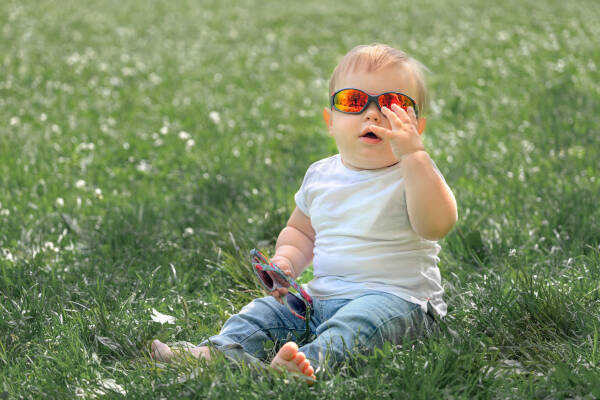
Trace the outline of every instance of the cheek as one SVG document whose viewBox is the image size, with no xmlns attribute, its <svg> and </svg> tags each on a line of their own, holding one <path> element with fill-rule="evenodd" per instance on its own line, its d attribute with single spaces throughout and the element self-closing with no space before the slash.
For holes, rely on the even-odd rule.
<svg viewBox="0 0 600 400">
<path fill-rule="evenodd" d="M 337 131 L 344 131 L 355 128 L 358 125 L 360 125 L 360 118 L 357 118 L 357 115 L 343 114 L 344 113 L 334 112 L 331 120 L 333 129 Z"/>
</svg>

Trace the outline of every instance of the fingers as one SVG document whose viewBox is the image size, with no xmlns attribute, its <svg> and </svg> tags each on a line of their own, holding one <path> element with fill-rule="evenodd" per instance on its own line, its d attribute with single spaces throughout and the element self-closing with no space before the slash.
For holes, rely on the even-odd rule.
<svg viewBox="0 0 600 400">
<path fill-rule="evenodd" d="M 392 134 L 390 130 L 384 127 L 379 126 L 375 125 L 371 125 L 369 129 L 378 136 L 379 136 L 385 139 L 389 138 L 391 134 Z"/>
<path fill-rule="evenodd" d="M 403 121 L 402 121 L 397 113 L 386 107 L 381 107 L 381 110 L 383 114 L 387 117 L 390 122 L 392 126 L 392 128 L 396 127 L 400 127 L 403 125 Z"/>
<path fill-rule="evenodd" d="M 417 125 L 417 118 L 416 113 L 414 107 L 409 107 L 407 112 L 409 117 L 412 124 Z"/>
<path fill-rule="evenodd" d="M 288 291 L 288 290 L 284 288 L 281 288 L 277 289 L 271 293 L 276 300 L 281 304 L 285 304 L 283 302 L 283 296 L 284 298 Z"/>
<path fill-rule="evenodd" d="M 408 124 L 416 126 L 417 122 L 416 115 L 412 106 L 405 110 L 397 104 L 392 104 L 392 109 L 385 107 L 381 108 L 382 113 L 388 118 L 393 126 L 401 127 L 406 124 Z"/>
</svg>

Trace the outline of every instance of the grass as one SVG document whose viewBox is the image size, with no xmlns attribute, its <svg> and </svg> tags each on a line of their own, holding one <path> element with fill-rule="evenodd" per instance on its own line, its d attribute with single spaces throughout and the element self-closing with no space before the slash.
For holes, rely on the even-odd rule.
<svg viewBox="0 0 600 400">
<path fill-rule="evenodd" d="M 597 204 L 600 137 L 600 57 L 593 37 L 598 37 L 600 12 L 594 1 L 562 2 L 507 1 L 497 5 L 470 0 L 400 4 L 385 2 L 264 2 L 245 0 L 226 5 L 219 2 L 9 1 L 0 4 L 0 384 L 0 398 L 75 397 L 171 397 L 321 398 L 600 398 L 600 212 Z M 375 41 L 390 43 L 409 52 L 428 66 L 433 101 L 424 140 L 427 148 L 456 194 L 461 220 L 442 242 L 441 267 L 450 312 L 435 336 L 349 361 L 340 371 L 310 388 L 294 380 L 233 368 L 223 360 L 157 369 L 143 357 L 150 339 L 200 341 L 214 333 L 227 318 L 260 293 L 246 266 L 245 255 L 254 245 L 270 249 L 293 207 L 293 196 L 309 163 L 336 152 L 319 116 L 327 98 L 327 80 L 338 58 L 354 45 Z M 177 317 L 176 323 L 162 325 L 151 320 L 152 310 Z"/>
</svg>

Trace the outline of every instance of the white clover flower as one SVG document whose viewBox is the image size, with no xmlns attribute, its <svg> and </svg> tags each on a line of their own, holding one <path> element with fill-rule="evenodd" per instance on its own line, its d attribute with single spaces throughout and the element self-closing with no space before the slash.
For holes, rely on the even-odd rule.
<svg viewBox="0 0 600 400">
<path fill-rule="evenodd" d="M 139 164 L 136 167 L 137 170 L 141 172 L 149 172 L 151 169 L 151 164 L 144 160 L 141 160 Z"/>
<path fill-rule="evenodd" d="M 187 140 L 191 138 L 191 136 L 188 132 L 184 131 L 180 131 L 178 135 L 178 137 L 182 140 Z"/>
<path fill-rule="evenodd" d="M 193 228 L 190 227 L 186 227 L 183 233 L 183 237 L 188 237 L 194 234 L 194 232 Z"/>
<path fill-rule="evenodd" d="M 157 85 L 161 83 L 162 82 L 162 78 L 156 74 L 155 73 L 151 73 L 149 77 L 152 84 Z"/>
<path fill-rule="evenodd" d="M 168 127 L 166 126 L 162 126 L 160 130 L 160 132 L 162 135 L 166 135 L 168 132 Z"/>
<path fill-rule="evenodd" d="M 64 205 L 64 199 L 60 197 L 59 197 L 55 200 L 55 204 L 57 208 L 62 208 Z"/>
<path fill-rule="evenodd" d="M 11 126 L 15 126 L 19 124 L 20 120 L 18 117 L 15 116 L 10 118 L 9 122 Z"/>
<path fill-rule="evenodd" d="M 95 197 L 101 200 L 103 199 L 103 197 L 102 190 L 100 188 L 96 188 L 94 191 L 94 193 Z"/>
<path fill-rule="evenodd" d="M 85 187 L 86 183 L 84 180 L 80 179 L 81 180 L 77 180 L 75 184 L 76 188 L 81 188 Z"/>
<path fill-rule="evenodd" d="M 218 124 L 221 122 L 221 118 L 219 113 L 216 111 L 212 111 L 209 113 L 209 117 L 213 123 Z"/>
<path fill-rule="evenodd" d="M 42 121 L 42 122 L 47 120 L 47 115 L 45 113 L 41 113 L 39 119 L 40 117 L 40 121 Z"/>
<path fill-rule="evenodd" d="M 195 141 L 192 139 L 190 139 L 186 141 L 186 148 L 188 149 L 194 146 L 195 146 Z"/>
</svg>

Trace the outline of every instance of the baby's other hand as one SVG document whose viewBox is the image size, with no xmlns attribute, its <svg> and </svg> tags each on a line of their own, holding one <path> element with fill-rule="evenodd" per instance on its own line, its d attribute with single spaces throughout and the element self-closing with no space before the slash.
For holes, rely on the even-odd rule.
<svg viewBox="0 0 600 400">
<path fill-rule="evenodd" d="M 277 299 L 276 300 L 282 304 L 283 304 L 282 298 L 287 294 L 288 290 L 289 283 L 281 278 L 277 273 L 270 271 L 268 273 L 274 281 L 280 285 L 285 286 L 276 289 L 270 294 Z M 287 276 L 293 277 L 293 268 L 290 260 L 285 257 L 276 255 L 270 259 L 272 263 L 283 271 Z"/>
</svg>

